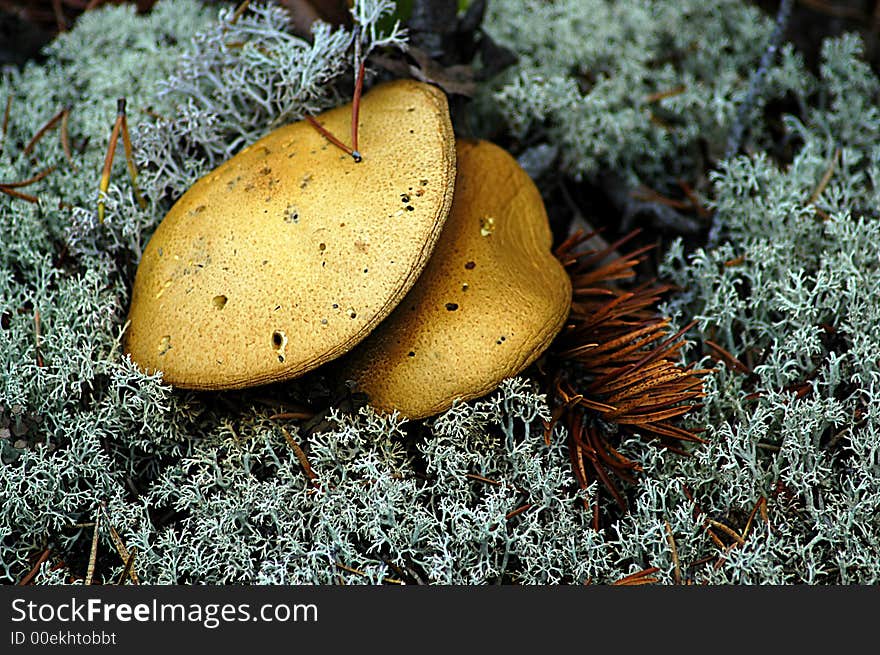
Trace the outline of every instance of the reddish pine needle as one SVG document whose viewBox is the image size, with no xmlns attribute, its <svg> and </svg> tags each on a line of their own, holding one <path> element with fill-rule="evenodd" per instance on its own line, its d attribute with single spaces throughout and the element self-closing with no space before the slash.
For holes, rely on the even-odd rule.
<svg viewBox="0 0 880 655">
<path fill-rule="evenodd" d="M 12 103 L 12 95 L 10 94 L 7 98 L 2 124 L 2 131 L 0 131 L 0 151 L 4 145 L 7 132 L 11 109 Z"/>
<path fill-rule="evenodd" d="M 45 549 L 40 555 L 36 562 L 29 572 L 19 581 L 18 586 L 25 586 L 29 585 L 37 574 L 41 566 L 48 558 L 51 552 L 49 549 Z"/>
<path fill-rule="evenodd" d="M 112 130 L 99 185 L 98 219 L 101 224 L 104 220 L 105 204 L 104 198 L 109 187 L 111 172 L 117 144 L 121 133 L 125 152 L 126 161 L 135 197 L 140 207 L 146 207 L 146 201 L 140 193 L 137 183 L 137 171 L 135 163 L 127 124 L 126 111 L 126 98 L 118 98 L 117 105 L 117 117 Z"/>
<path fill-rule="evenodd" d="M 351 125 L 352 149 L 352 156 L 356 162 L 360 162 L 362 158 L 358 148 L 358 128 L 360 101 L 362 93 L 365 70 L 365 61 L 361 60 L 359 65 L 353 99 Z"/>
<path fill-rule="evenodd" d="M 44 125 L 38 130 L 25 147 L 23 151 L 23 155 L 29 155 L 33 150 L 36 145 L 48 131 L 52 129 L 55 125 L 59 123 L 67 112 L 67 108 L 63 108 L 57 113 Z"/>
<path fill-rule="evenodd" d="M 355 159 L 355 154 L 353 150 L 342 142 L 330 132 L 313 117 L 306 114 L 305 118 L 318 132 L 334 145 L 341 149 L 347 154 Z"/>
</svg>

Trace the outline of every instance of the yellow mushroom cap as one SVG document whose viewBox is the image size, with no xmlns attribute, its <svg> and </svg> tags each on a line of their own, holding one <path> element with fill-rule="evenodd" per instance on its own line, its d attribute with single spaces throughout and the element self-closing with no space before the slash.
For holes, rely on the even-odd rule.
<svg viewBox="0 0 880 655">
<path fill-rule="evenodd" d="M 422 271 L 436 243 L 451 206 L 455 172 L 455 145 L 445 94 L 432 86 L 406 79 L 377 86 L 361 99 L 359 145 L 363 159 L 359 164 L 328 141 L 305 120 L 274 130 L 199 180 L 175 203 L 148 243 L 136 274 L 125 345 L 133 360 L 146 371 L 162 370 L 165 381 L 180 387 L 199 389 L 239 388 L 293 378 L 343 354 L 364 338 L 401 300 Z M 321 114 L 316 119 L 333 134 L 348 141 L 352 107 L 348 105 Z"/>
<path fill-rule="evenodd" d="M 456 399 L 473 399 L 492 391 L 502 380 L 516 374 L 536 360 L 562 328 L 570 310 L 571 282 L 562 265 L 551 253 L 552 237 L 542 199 L 532 180 L 507 152 L 487 141 L 457 141 L 457 175 L 452 209 L 433 255 L 421 277 L 394 312 L 342 362 L 347 376 L 369 397 L 371 405 L 383 411 L 397 411 L 412 419 L 433 415 L 450 407 Z"/>
</svg>

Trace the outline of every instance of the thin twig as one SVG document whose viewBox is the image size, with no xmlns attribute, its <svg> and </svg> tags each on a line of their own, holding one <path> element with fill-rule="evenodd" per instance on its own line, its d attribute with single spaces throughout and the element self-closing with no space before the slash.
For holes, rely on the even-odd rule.
<svg viewBox="0 0 880 655">
<path fill-rule="evenodd" d="M 315 412 L 306 411 L 300 412 L 285 412 L 273 414 L 269 418 L 272 420 L 307 420 L 312 418 L 315 416 Z"/>
<path fill-rule="evenodd" d="M 69 108 L 66 108 L 62 116 L 60 132 L 61 143 L 64 154 L 74 171 L 78 170 L 73 160 L 69 136 L 69 116 L 70 112 Z"/>
<path fill-rule="evenodd" d="M 103 224 L 105 207 L 104 196 L 109 188 L 110 179 L 115 151 L 119 136 L 122 124 L 122 119 L 125 109 L 125 98 L 120 98 L 117 102 L 117 117 L 112 130 L 99 185 L 98 218 L 99 222 Z"/>
<path fill-rule="evenodd" d="M 358 163 L 363 159 L 358 148 L 358 127 L 360 103 L 362 93 L 365 70 L 365 61 L 361 60 L 359 64 L 353 99 L 351 123 L 352 149 L 352 156 L 355 162 Z M 359 53 L 360 48 L 358 39 L 356 49 Z"/>
<path fill-rule="evenodd" d="M 807 203 L 808 205 L 812 205 L 816 203 L 820 196 L 827 186 L 832 178 L 838 163 L 841 156 L 842 151 L 840 147 L 837 147 L 833 155 L 830 163 L 819 183 L 810 196 Z"/>
<path fill-rule="evenodd" d="M 137 578 L 134 572 L 133 566 L 137 552 L 137 547 L 133 546 L 128 557 L 125 561 L 125 566 L 117 581 L 117 585 L 122 585 L 127 577 L 131 575 L 132 582 L 137 585 Z"/>
<path fill-rule="evenodd" d="M 528 503 L 509 512 L 505 515 L 505 519 L 509 520 L 530 509 L 535 505 L 532 503 Z"/>
<path fill-rule="evenodd" d="M 652 584 L 658 582 L 657 578 L 651 577 L 653 573 L 660 571 L 659 567 L 650 567 L 650 568 L 628 575 L 612 583 L 612 586 L 631 586 L 648 584 Z"/>
<path fill-rule="evenodd" d="M 244 0 L 237 8 L 234 13 L 229 22 L 229 25 L 233 25 L 237 23 L 238 20 L 244 13 L 248 8 L 251 0 Z"/>
<path fill-rule="evenodd" d="M 41 319 L 39 309 L 35 309 L 34 314 L 35 345 L 36 361 L 38 367 L 43 367 L 44 363 L 41 352 Z"/>
<path fill-rule="evenodd" d="M 313 117 L 307 114 L 305 118 L 318 132 L 333 144 L 350 156 L 354 157 L 354 151 L 342 142 L 330 132 Z"/>
<path fill-rule="evenodd" d="M 665 528 L 667 536 L 667 541 L 670 547 L 674 568 L 674 575 L 675 583 L 679 586 L 682 582 L 680 564 L 674 537 L 671 527 L 668 521 L 665 521 Z"/>
<path fill-rule="evenodd" d="M 710 525 L 720 530 L 732 538 L 740 545 L 744 545 L 745 541 L 741 535 L 740 535 L 734 530 L 725 524 L 715 520 L 707 518 L 706 522 Z"/>
<path fill-rule="evenodd" d="M 96 515 L 92 541 L 85 585 L 90 586 L 93 582 L 96 564 L 99 532 L 101 520 L 101 514 Z"/>
<path fill-rule="evenodd" d="M 652 93 L 648 95 L 644 98 L 644 103 L 649 104 L 654 103 L 667 98 L 679 95 L 685 92 L 688 86 L 682 84 L 669 89 Z"/>
<path fill-rule="evenodd" d="M 129 561 L 133 561 L 133 556 L 129 551 L 124 542 L 113 525 L 106 508 L 106 504 L 102 504 L 101 509 L 108 525 L 110 537 L 122 561 L 127 564 Z M 133 584 L 139 584 L 139 582 L 136 571 L 133 567 L 128 566 L 127 568 Z M 136 547 L 132 547 L 133 552 Z"/>
<path fill-rule="evenodd" d="M 334 562 L 336 567 L 348 572 L 365 577 L 367 577 L 366 573 L 357 569 L 347 566 L 339 562 Z M 394 579 L 396 578 L 383 577 L 382 581 L 387 583 L 394 584 L 403 585 L 405 584 L 402 580 Z"/>
<path fill-rule="evenodd" d="M 12 95 L 10 94 L 7 98 L 2 124 L 2 132 L 0 132 L 0 149 L 1 151 L 4 144 L 7 132 L 10 114 L 12 103 Z"/>
<path fill-rule="evenodd" d="M 310 484 L 315 487 L 318 487 L 317 481 L 318 477 L 313 470 L 303 450 L 289 432 L 282 426 L 280 427 L 285 439 L 299 461 Z"/>
<path fill-rule="evenodd" d="M 31 569 L 18 583 L 19 586 L 25 586 L 29 585 L 36 575 L 42 565 L 48 558 L 50 554 L 50 549 L 45 549 L 40 555 L 36 563 Z"/>
<path fill-rule="evenodd" d="M 28 202 L 35 203 L 39 203 L 39 198 L 35 196 L 17 191 L 7 186 L 0 185 L 0 193 L 4 193 L 10 196 L 24 200 Z"/>
<path fill-rule="evenodd" d="M 761 58 L 758 66 L 752 74 L 745 96 L 739 108 L 729 136 L 725 153 L 725 159 L 730 159 L 739 151 L 746 127 L 750 123 L 749 118 L 757 98 L 761 92 L 766 74 L 774 60 L 782 40 L 795 0 L 780 0 L 775 20 L 774 27 L 765 50 Z"/>
<path fill-rule="evenodd" d="M 67 108 L 63 108 L 57 113 L 45 124 L 41 127 L 27 144 L 22 152 L 26 156 L 30 154 L 36 145 L 49 130 L 53 128 L 56 124 L 60 122 L 67 111 Z"/>
</svg>

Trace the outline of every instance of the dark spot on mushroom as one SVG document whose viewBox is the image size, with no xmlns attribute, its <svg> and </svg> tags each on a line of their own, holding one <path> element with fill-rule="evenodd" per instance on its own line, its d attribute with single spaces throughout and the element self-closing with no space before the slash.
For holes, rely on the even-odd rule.
<svg viewBox="0 0 880 655">
<path fill-rule="evenodd" d="M 339 304 L 337 303 L 333 303 L 332 306 L 333 309 L 337 309 L 339 308 Z"/>
<path fill-rule="evenodd" d="M 189 212 L 190 216 L 194 216 L 199 214 L 203 212 L 206 208 L 205 204 L 201 204 L 196 207 Z"/>
<path fill-rule="evenodd" d="M 271 174 L 271 168 L 267 166 L 262 167 L 259 172 L 262 175 L 267 175 Z"/>
<path fill-rule="evenodd" d="M 363 273 L 366 273 L 364 274 L 368 273 L 368 268 L 364 268 L 363 271 Z"/>
<path fill-rule="evenodd" d="M 263 260 L 262 261 L 262 265 L 266 266 L 269 262 L 269 260 L 265 259 Z M 228 268 L 226 267 L 224 267 L 224 270 L 228 270 Z"/>
<path fill-rule="evenodd" d="M 297 208 L 293 205 L 289 204 L 284 211 L 284 221 L 288 223 L 299 223 L 299 216 Z"/>
<path fill-rule="evenodd" d="M 407 211 L 414 211 L 414 207 L 411 205 L 407 205 L 406 208 Z"/>
<path fill-rule="evenodd" d="M 319 251 L 323 252 L 324 251 L 326 250 L 326 244 L 322 242 L 323 243 L 319 243 Z"/>
<path fill-rule="evenodd" d="M 251 183 L 247 183 L 243 188 L 243 189 L 245 192 L 249 192 L 254 189 L 254 185 Z"/>
<path fill-rule="evenodd" d="M 301 181 L 300 186 L 301 189 L 305 189 L 311 181 L 312 179 L 312 175 L 308 174 L 303 177 Z"/>
<path fill-rule="evenodd" d="M 228 300 L 227 296 L 223 295 L 217 295 L 212 299 L 212 303 L 215 309 L 222 310 L 226 305 Z"/>
<path fill-rule="evenodd" d="M 279 353 L 278 358 L 279 362 L 282 363 L 285 361 L 284 355 L 280 354 Z"/>
<path fill-rule="evenodd" d="M 408 194 L 404 193 L 405 194 L 401 194 L 401 199 L 403 203 L 409 203 L 410 201 L 410 197 Z"/>
<path fill-rule="evenodd" d="M 272 341 L 273 345 L 276 349 L 282 347 L 284 341 L 284 337 L 283 333 L 279 331 L 275 331 L 272 335 Z"/>
<path fill-rule="evenodd" d="M 412 129 L 410 129 L 409 132 L 410 134 L 414 134 L 414 130 Z"/>
<path fill-rule="evenodd" d="M 414 351 L 410 351 L 408 354 L 408 357 L 415 357 L 415 353 Z"/>
<path fill-rule="evenodd" d="M 357 313 L 352 309 L 350 310 L 349 311 L 349 315 L 351 319 L 355 319 L 357 317 Z"/>
<path fill-rule="evenodd" d="M 427 186 L 428 182 L 428 180 L 426 179 L 422 179 L 420 182 L 421 185 L 423 186 Z"/>
<path fill-rule="evenodd" d="M 462 291 L 466 291 L 465 292 L 469 289 L 469 285 L 466 283 L 465 282 L 462 286 Z"/>
<path fill-rule="evenodd" d="M 445 304 L 445 307 L 447 311 L 456 311 L 459 307 L 460 306 L 456 303 L 449 302 Z"/>
<path fill-rule="evenodd" d="M 474 269 L 476 265 L 474 261 L 468 261 L 464 266 L 466 270 L 470 270 Z"/>
<path fill-rule="evenodd" d="M 407 112 L 413 112 L 415 111 L 415 107 L 411 107 L 413 106 L 407 108 Z"/>
</svg>

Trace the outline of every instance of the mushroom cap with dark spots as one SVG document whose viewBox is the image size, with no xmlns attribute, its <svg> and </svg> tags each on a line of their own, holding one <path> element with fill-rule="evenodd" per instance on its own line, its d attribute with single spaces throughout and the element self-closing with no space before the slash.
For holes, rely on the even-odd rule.
<svg viewBox="0 0 880 655">
<path fill-rule="evenodd" d="M 357 344 L 394 309 L 421 273 L 433 250 L 451 206 L 455 175 L 455 144 L 445 95 L 433 86 L 407 79 L 379 85 L 362 97 L 358 143 L 364 159 L 358 163 L 331 144 L 306 120 L 279 128 L 248 147 L 195 183 L 173 206 L 148 243 L 136 274 L 125 345 L 133 360 L 146 371 L 162 370 L 164 379 L 175 386 L 198 389 L 239 388 L 294 378 L 339 356 Z M 334 135 L 348 135 L 352 106 L 345 105 L 315 117 Z"/>
<path fill-rule="evenodd" d="M 511 155 L 488 141 L 457 141 L 457 176 L 452 208 L 433 255 L 421 277 L 394 312 L 368 338 L 339 363 L 345 375 L 367 394 L 373 407 L 386 411 L 397 411 L 410 418 L 424 418 L 449 408 L 456 399 L 465 400 L 482 396 L 496 388 L 503 379 L 517 374 L 537 359 L 563 327 L 571 305 L 571 282 L 564 268 L 551 252 L 552 236 L 540 191 Z"/>
</svg>

